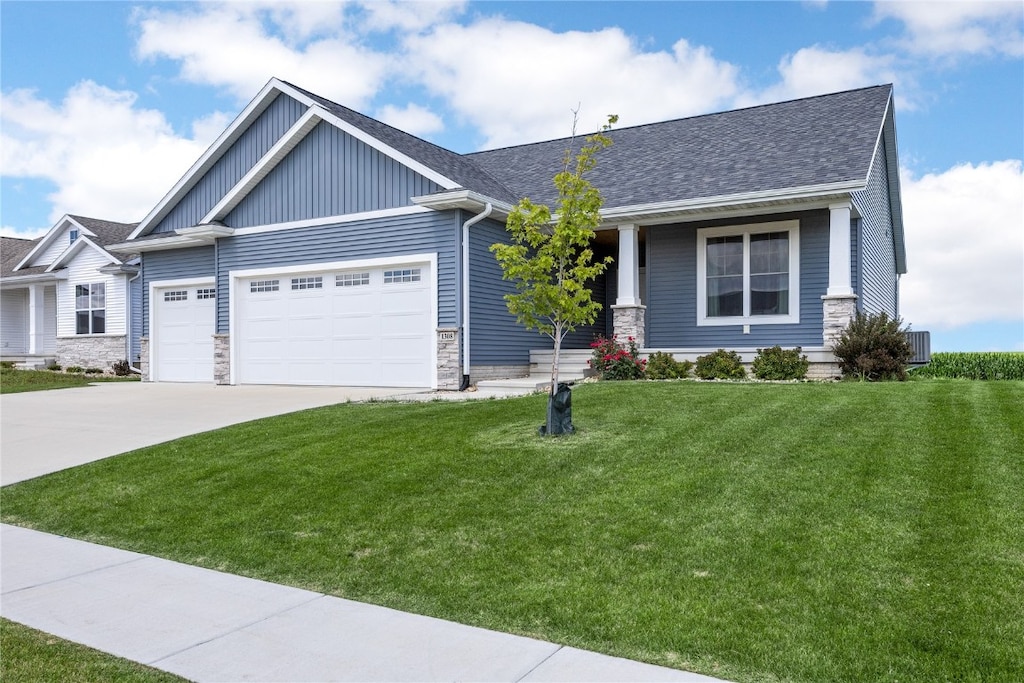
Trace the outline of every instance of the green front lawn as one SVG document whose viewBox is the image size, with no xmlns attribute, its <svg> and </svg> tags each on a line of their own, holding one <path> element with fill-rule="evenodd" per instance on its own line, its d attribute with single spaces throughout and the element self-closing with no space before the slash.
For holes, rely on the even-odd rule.
<svg viewBox="0 0 1024 683">
<path fill-rule="evenodd" d="M 1024 673 L 1024 382 L 921 381 L 887 384 L 602 383 L 574 390 L 574 420 L 581 432 L 569 438 L 541 439 L 534 434 L 543 417 L 545 396 L 466 403 L 340 405 L 254 422 L 164 444 L 0 490 L 4 521 L 345 597 L 742 681 L 1021 681 Z"/>
<path fill-rule="evenodd" d="M 52 636 L 5 619 L 0 619 L 0 678 L 7 683 L 38 683 L 42 681 L 73 681 L 77 683 L 105 683 L 111 681 L 127 683 L 167 683 L 184 682 L 181 678 L 158 670 Z"/>
<path fill-rule="evenodd" d="M 0 393 L 14 393 L 87 386 L 91 383 L 105 381 L 137 381 L 139 376 L 117 377 L 99 375 L 73 374 L 47 370 L 28 370 L 0 367 Z"/>
</svg>

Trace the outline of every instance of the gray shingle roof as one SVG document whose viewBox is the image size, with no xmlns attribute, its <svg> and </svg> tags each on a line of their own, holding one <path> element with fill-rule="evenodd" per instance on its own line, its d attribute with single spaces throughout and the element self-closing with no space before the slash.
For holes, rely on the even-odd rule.
<svg viewBox="0 0 1024 683">
<path fill-rule="evenodd" d="M 2 236 L 0 240 L 0 277 L 6 277 L 37 274 L 44 272 L 46 267 L 39 267 L 23 269 L 15 272 L 14 268 L 25 256 L 42 238 L 32 240 Z"/>
<path fill-rule="evenodd" d="M 91 240 L 101 247 L 125 241 L 139 223 L 132 223 L 128 224 L 68 214 L 71 218 L 96 235 Z"/>
<path fill-rule="evenodd" d="M 597 167 L 589 178 L 603 193 L 606 208 L 810 186 L 866 179 L 892 90 L 890 84 L 725 112 L 613 130 L 613 146 L 601 152 Z M 469 154 L 467 158 L 521 195 L 550 205 L 557 198 L 550 179 L 560 169 L 568 138 Z"/>
</svg>

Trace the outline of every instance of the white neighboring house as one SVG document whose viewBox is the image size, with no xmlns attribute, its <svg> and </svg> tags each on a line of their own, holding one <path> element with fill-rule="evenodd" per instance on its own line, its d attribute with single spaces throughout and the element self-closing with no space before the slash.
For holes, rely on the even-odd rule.
<svg viewBox="0 0 1024 683">
<path fill-rule="evenodd" d="M 115 362 L 126 360 L 133 366 L 138 364 L 138 339 L 140 298 L 139 261 L 137 255 L 115 254 L 106 249 L 107 245 L 124 241 L 137 225 L 120 223 L 65 214 L 41 239 L 29 240 L 4 237 L 2 241 L 2 268 L 0 282 L 0 356 L 24 367 L 44 367 L 55 362 L 65 367 L 99 368 L 107 372 Z"/>
</svg>

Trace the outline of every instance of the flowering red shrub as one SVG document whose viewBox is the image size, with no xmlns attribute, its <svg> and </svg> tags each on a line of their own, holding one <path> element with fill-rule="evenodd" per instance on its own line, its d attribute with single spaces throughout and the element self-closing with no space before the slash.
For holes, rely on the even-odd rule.
<svg viewBox="0 0 1024 683">
<path fill-rule="evenodd" d="M 599 372 L 602 379 L 607 380 L 620 380 L 643 379 L 645 371 L 646 361 L 639 358 L 639 352 L 633 337 L 629 337 L 626 346 L 621 345 L 614 335 L 610 338 L 600 336 L 591 344 L 592 352 L 592 357 L 588 362 L 591 368 Z"/>
</svg>

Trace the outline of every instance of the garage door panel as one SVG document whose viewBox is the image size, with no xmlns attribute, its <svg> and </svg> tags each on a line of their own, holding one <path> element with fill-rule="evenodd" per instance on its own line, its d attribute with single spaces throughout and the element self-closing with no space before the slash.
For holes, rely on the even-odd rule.
<svg viewBox="0 0 1024 683">
<path fill-rule="evenodd" d="M 165 288 L 154 288 L 153 305 L 154 315 L 151 332 L 155 357 L 154 378 L 158 381 L 189 382 L 208 382 L 213 380 L 213 363 L 214 351 L 213 336 L 215 329 L 215 298 L 208 295 L 209 285 L 195 286 L 177 286 Z M 200 298 L 200 289 L 205 293 Z"/>
<path fill-rule="evenodd" d="M 417 264 L 424 282 L 384 284 L 383 268 L 311 275 L 273 276 L 282 283 L 278 292 L 255 292 L 245 280 L 237 290 L 239 294 L 236 339 L 237 377 L 241 383 L 326 384 L 376 386 L 430 386 L 432 377 L 433 319 L 431 315 L 433 291 L 429 284 L 429 268 Z M 315 277 L 321 277 L 322 287 L 291 290 L 292 281 L 307 285 Z"/>
</svg>

